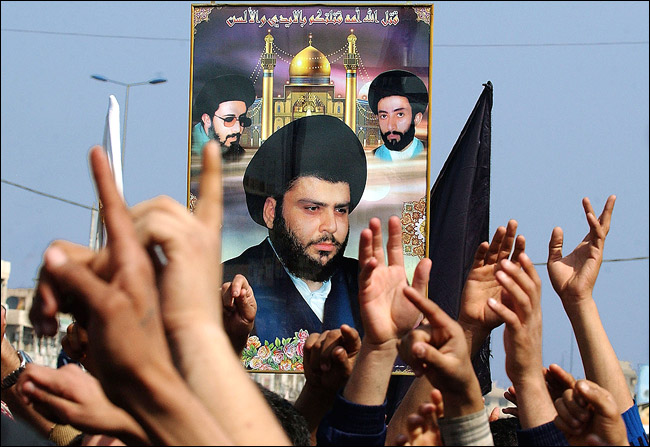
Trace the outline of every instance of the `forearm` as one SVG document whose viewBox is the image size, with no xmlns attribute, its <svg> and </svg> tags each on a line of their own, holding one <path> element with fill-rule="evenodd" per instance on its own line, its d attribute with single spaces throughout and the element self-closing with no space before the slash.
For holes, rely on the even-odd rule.
<svg viewBox="0 0 650 447">
<path fill-rule="evenodd" d="M 460 317 L 458 321 L 463 329 L 464 333 L 471 359 L 474 359 L 475 356 L 479 351 L 481 347 L 490 334 L 491 331 L 484 328 L 471 325 L 460 320 Z"/>
<path fill-rule="evenodd" d="M 182 379 L 174 370 L 169 371 L 155 371 L 140 375 L 120 391 L 121 400 L 129 412 L 142 427 L 153 444 L 172 445 L 201 445 L 232 444 L 232 439 L 190 390 Z"/>
<path fill-rule="evenodd" d="M 319 425 L 323 418 L 332 407 L 336 396 L 336 392 L 333 393 L 327 390 L 317 389 L 306 383 L 301 391 L 299 396 L 293 406 L 306 418 L 312 439 L 312 443 L 315 444 L 316 438 L 316 433 Z"/>
<path fill-rule="evenodd" d="M 517 381 L 513 381 L 517 394 L 517 405 L 521 428 L 526 429 L 533 428 L 547 423 L 553 421 L 557 413 L 552 400 L 548 391 L 540 369 L 540 374 L 534 376 L 530 375 L 527 380 Z"/>
<path fill-rule="evenodd" d="M 149 445 L 151 443 L 146 432 L 143 428 L 132 416 L 122 409 L 119 409 L 120 413 L 115 415 L 113 422 L 114 426 L 113 430 L 102 434 L 110 435 L 119 439 L 127 445 Z"/>
<path fill-rule="evenodd" d="M 621 414 L 633 405 L 633 401 L 618 359 L 602 324 L 596 304 L 592 297 L 580 301 L 579 304 L 568 304 L 564 306 L 573 327 L 584 368 L 586 378 L 596 383 L 609 391 L 614 397 L 617 403 L 617 408 Z"/>
<path fill-rule="evenodd" d="M 443 398 L 444 410 L 445 416 L 451 418 L 463 417 L 484 410 L 484 404 L 479 383 L 473 371 L 471 363 L 465 369 L 471 373 L 463 383 L 453 389 L 446 389 L 442 386 L 440 390 Z"/>
<path fill-rule="evenodd" d="M 421 404 L 429 401 L 433 387 L 429 381 L 425 376 L 420 376 L 414 380 L 401 402 L 395 411 L 388 425 L 387 432 L 386 445 L 395 445 L 397 436 L 407 432 L 407 425 L 406 421 L 410 414 L 416 413 Z"/>
<path fill-rule="evenodd" d="M 343 395 L 348 401 L 364 405 L 370 405 L 374 406 L 383 404 L 385 399 L 393 367 L 397 353 L 397 345 L 396 340 L 392 340 L 381 345 L 374 345 L 363 342 L 353 370 L 344 389 Z"/>
<path fill-rule="evenodd" d="M 192 391 L 203 403 L 220 425 L 228 428 L 233 441 L 238 444 L 259 445 L 265 444 L 288 445 L 287 437 L 266 401 L 244 369 L 238 357 L 234 352 L 225 331 L 215 325 L 196 325 L 182 333 L 177 332 L 172 343 L 176 348 L 177 354 L 178 368 Z M 260 425 L 266 428 L 259 431 Z"/>
</svg>

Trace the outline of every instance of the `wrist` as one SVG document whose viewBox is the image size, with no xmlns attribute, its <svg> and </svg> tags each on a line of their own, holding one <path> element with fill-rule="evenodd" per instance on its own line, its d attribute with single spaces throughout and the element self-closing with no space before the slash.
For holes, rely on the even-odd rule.
<svg viewBox="0 0 650 447">
<path fill-rule="evenodd" d="M 307 398 L 311 401 L 326 402 L 333 402 L 336 394 L 339 390 L 333 390 L 329 388 L 315 385 L 309 381 L 306 381 L 300 394 L 299 397 Z"/>
<path fill-rule="evenodd" d="M 475 376 L 462 387 L 445 392 L 441 389 L 443 400 L 445 417 L 448 418 L 463 416 L 475 413 L 483 409 L 484 405 L 480 386 Z"/>
<path fill-rule="evenodd" d="M 7 338 L 3 337 L 2 339 L 0 356 L 1 360 L 1 374 L 2 378 L 20 366 L 20 360 L 17 356 L 16 351 Z"/>
<path fill-rule="evenodd" d="M 389 342 L 378 344 L 368 343 L 364 338 L 354 368 L 343 392 L 345 399 L 351 402 L 363 405 L 381 405 L 385 400 L 389 382 L 394 363 L 397 356 L 397 340 L 392 340 Z"/>
<path fill-rule="evenodd" d="M 14 386 L 17 383 L 18 379 L 25 369 L 27 364 L 32 362 L 32 361 L 28 354 L 21 350 L 17 351 L 13 351 L 12 355 L 13 359 L 11 360 L 7 359 L 6 363 L 3 358 L 3 370 L 1 386 L 1 391 L 3 392 Z M 9 372 L 5 374 L 5 362 Z M 14 370 L 10 370 L 13 366 Z"/>
<path fill-rule="evenodd" d="M 481 325 L 477 325 L 466 321 L 461 321 L 459 317 L 458 321 L 462 328 L 467 344 L 471 359 L 473 359 L 478 352 L 480 348 L 490 334 L 492 329 L 488 329 Z"/>
<path fill-rule="evenodd" d="M 596 311 L 597 313 L 597 307 L 591 294 L 584 294 L 586 295 L 567 297 L 562 297 L 562 302 L 565 312 L 570 319 L 590 316 L 586 314 Z"/>
</svg>

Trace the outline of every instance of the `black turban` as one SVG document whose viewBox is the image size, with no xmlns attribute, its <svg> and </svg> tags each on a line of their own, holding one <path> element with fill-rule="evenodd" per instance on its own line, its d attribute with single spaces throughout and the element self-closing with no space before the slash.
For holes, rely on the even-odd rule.
<svg viewBox="0 0 650 447">
<path fill-rule="evenodd" d="M 401 96 L 407 98 L 411 106 L 414 115 L 418 113 L 424 113 L 428 103 L 428 94 L 427 89 L 422 80 L 413 73 L 403 70 L 391 70 L 382 73 L 375 78 L 369 87 L 368 96 L 369 105 L 375 116 L 378 112 L 378 103 L 382 98 L 390 96 Z"/>
<path fill-rule="evenodd" d="M 255 100 L 255 90 L 251 80 L 245 76 L 231 74 L 220 76 L 207 81 L 198 94 L 194 102 L 193 113 L 193 120 L 198 121 L 204 113 L 211 115 L 218 109 L 221 103 L 231 101 L 243 101 L 248 109 Z"/>
<path fill-rule="evenodd" d="M 312 176 L 335 183 L 344 182 L 348 184 L 350 189 L 350 212 L 354 209 L 359 202 L 365 188 L 367 174 L 366 155 L 358 138 L 348 125 L 336 117 L 324 115 L 315 115 L 301 118 L 293 121 L 273 133 L 260 147 L 252 158 L 244 174 L 243 183 L 249 212 L 253 220 L 262 226 L 266 226 L 263 217 L 263 208 L 267 197 L 282 197 L 292 182 L 299 177 Z"/>
</svg>

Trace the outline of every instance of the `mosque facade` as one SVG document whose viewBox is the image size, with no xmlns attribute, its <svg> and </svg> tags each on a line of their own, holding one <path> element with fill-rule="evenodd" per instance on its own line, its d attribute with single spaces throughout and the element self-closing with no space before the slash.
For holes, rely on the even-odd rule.
<svg viewBox="0 0 650 447">
<path fill-rule="evenodd" d="M 345 96 L 335 95 L 335 83 L 330 79 L 331 67 L 329 60 L 324 54 L 312 45 L 312 34 L 309 35 L 309 44 L 292 58 L 289 68 L 289 79 L 284 81 L 283 93 L 274 97 L 274 70 L 277 63 L 273 48 L 273 37 L 270 30 L 265 39 L 265 50 L 260 60 L 263 71 L 263 80 L 262 97 L 256 99 L 247 112 L 253 123 L 242 134 L 241 143 L 244 147 L 257 148 L 274 132 L 293 120 L 312 115 L 330 115 L 339 118 L 354 130 L 363 145 L 373 149 L 379 145 L 380 137 L 377 117 L 372 112 L 365 97 L 357 98 L 357 69 L 359 65 L 359 59 L 356 47 L 357 38 L 352 31 L 347 38 L 347 51 L 343 63 L 346 70 L 346 81 Z"/>
</svg>

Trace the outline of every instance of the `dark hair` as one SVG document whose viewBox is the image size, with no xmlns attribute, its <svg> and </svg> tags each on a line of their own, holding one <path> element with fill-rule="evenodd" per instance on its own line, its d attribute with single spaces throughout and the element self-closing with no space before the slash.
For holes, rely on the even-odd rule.
<svg viewBox="0 0 650 447">
<path fill-rule="evenodd" d="M 519 419 L 515 417 L 507 417 L 505 418 L 501 418 L 490 422 L 490 426 L 495 446 L 518 446 L 517 430 L 520 428 Z"/>
<path fill-rule="evenodd" d="M 256 382 L 258 387 L 280 423 L 293 446 L 311 446 L 311 436 L 306 419 L 298 411 L 290 402 L 279 395 L 271 391 L 262 385 Z"/>
</svg>

